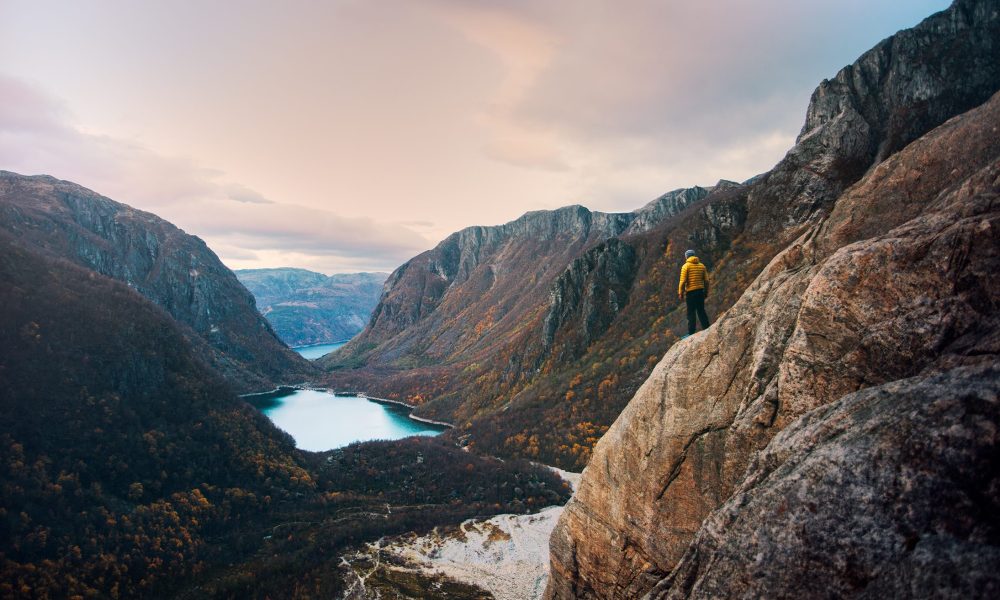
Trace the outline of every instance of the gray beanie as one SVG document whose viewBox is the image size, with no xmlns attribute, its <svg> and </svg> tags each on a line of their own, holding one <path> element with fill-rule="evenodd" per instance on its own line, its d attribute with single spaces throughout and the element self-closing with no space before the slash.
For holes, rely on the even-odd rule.
<svg viewBox="0 0 1000 600">
<path fill-rule="evenodd" d="M 689 249 L 684 253 L 685 259 L 686 259 L 696 255 L 696 253 L 693 249 Z"/>
</svg>

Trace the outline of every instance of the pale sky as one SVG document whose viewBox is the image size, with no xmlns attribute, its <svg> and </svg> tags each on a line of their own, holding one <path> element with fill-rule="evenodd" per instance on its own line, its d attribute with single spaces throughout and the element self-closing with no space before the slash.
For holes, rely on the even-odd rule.
<svg viewBox="0 0 1000 600">
<path fill-rule="evenodd" d="M 602 211 L 630 211 L 671 189 L 749 178 L 772 167 L 795 142 L 812 89 L 882 39 L 949 5 L 944 0 L 558 0 L 293 0 L 146 0 L 0 0 L 0 169 L 72 180 L 114 199 L 157 214 L 205 240 L 231 268 L 295 266 L 329 273 L 392 269 L 464 226 L 501 224 L 529 211 L 578 203 Z"/>
</svg>

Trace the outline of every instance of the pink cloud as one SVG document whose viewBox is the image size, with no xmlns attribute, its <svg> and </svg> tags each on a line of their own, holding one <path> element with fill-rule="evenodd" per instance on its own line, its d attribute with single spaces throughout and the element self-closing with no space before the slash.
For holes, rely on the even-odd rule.
<svg viewBox="0 0 1000 600">
<path fill-rule="evenodd" d="M 529 210 L 579 203 L 598 210 L 633 210 L 669 189 L 753 176 L 777 163 L 798 133 L 811 89 L 882 38 L 948 5 L 948 0 L 845 0 L 821 2 L 786 0 L 693 2 L 578 0 L 557 3 L 532 0 L 433 0 L 240 2 L 224 0 L 183 7 L 170 3 L 125 3 L 109 0 L 56 4 L 14 0 L 0 8 L 0 72 L 37 82 L 61 101 L 18 81 L 0 88 L 0 167 L 23 172 L 48 172 L 157 213 L 206 238 L 226 258 L 246 249 L 272 265 L 324 262 L 326 271 L 353 268 L 365 253 L 378 268 L 389 268 L 463 226 L 506 222 Z"/>
<path fill-rule="evenodd" d="M 220 258 L 246 264 L 267 252 L 296 254 L 311 264 L 324 266 L 327 271 L 337 270 L 339 264 L 364 264 L 369 269 L 389 270 L 433 244 L 421 235 L 398 223 L 382 223 L 373 219 L 344 217 L 330 211 L 277 202 L 242 184 L 227 181 L 223 172 L 201 166 L 190 158 L 164 156 L 131 141 L 85 133 L 73 127 L 59 103 L 36 88 L 21 81 L 0 75 L 0 167 L 25 174 L 47 174 L 79 183 L 116 200 L 152 212 L 213 243 L 218 242 Z"/>
</svg>

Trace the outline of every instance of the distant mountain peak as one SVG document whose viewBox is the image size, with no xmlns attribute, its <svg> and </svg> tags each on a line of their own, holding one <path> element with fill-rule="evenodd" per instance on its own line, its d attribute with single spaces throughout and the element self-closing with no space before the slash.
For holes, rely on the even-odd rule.
<svg viewBox="0 0 1000 600">
<path fill-rule="evenodd" d="M 240 281 L 253 293 L 260 309 L 281 339 L 291 346 L 299 346 L 346 341 L 361 331 L 367 322 L 383 288 L 388 273 L 348 273 L 328 275 L 298 268 L 239 269 L 235 272 Z"/>
</svg>

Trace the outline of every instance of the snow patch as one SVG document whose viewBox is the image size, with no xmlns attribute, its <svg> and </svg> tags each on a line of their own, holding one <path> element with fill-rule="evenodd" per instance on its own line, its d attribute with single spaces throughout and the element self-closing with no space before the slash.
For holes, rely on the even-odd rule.
<svg viewBox="0 0 1000 600">
<path fill-rule="evenodd" d="M 500 515 L 484 521 L 467 520 L 458 529 L 444 532 L 436 530 L 429 535 L 393 541 L 382 540 L 376 549 L 394 555 L 427 574 L 442 574 L 455 580 L 474 585 L 492 593 L 497 600 L 518 600 L 539 599 L 543 595 L 549 574 L 549 538 L 563 510 L 563 506 L 553 506 L 531 515 Z"/>
<path fill-rule="evenodd" d="M 569 484 L 574 493 L 578 488 L 578 486 L 582 477 L 582 473 L 571 472 L 560 469 L 556 467 L 545 465 L 541 466 L 545 466 L 553 471 Z"/>
</svg>

